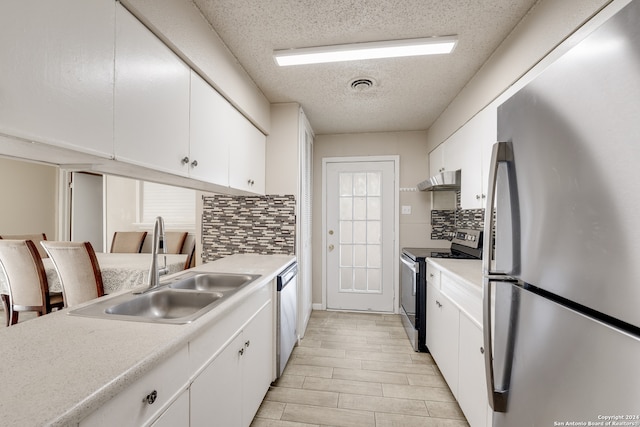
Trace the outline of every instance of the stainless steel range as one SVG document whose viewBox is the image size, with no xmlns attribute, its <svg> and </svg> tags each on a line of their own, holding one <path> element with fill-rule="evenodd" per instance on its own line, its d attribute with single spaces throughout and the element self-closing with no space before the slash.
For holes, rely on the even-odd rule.
<svg viewBox="0 0 640 427">
<path fill-rule="evenodd" d="M 452 240 L 449 248 L 403 248 L 401 256 L 401 288 L 400 293 L 401 313 L 405 329 L 415 351 L 428 352 L 425 341 L 426 337 L 426 258 L 482 259 L 482 230 L 458 229 L 452 236 Z"/>
</svg>

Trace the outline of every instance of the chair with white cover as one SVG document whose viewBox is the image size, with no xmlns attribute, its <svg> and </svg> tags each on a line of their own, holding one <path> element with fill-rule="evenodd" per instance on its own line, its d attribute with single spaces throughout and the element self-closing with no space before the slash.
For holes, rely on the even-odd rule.
<svg viewBox="0 0 640 427">
<path fill-rule="evenodd" d="M 44 241 L 40 243 L 45 249 L 52 260 L 61 282 L 66 307 L 71 307 L 104 295 L 104 288 L 98 262 L 92 246 L 89 242 L 60 242 Z"/>
<path fill-rule="evenodd" d="M 34 311 L 40 316 L 51 312 L 52 308 L 62 309 L 64 303 L 61 293 L 49 295 L 48 283 L 45 270 L 40 256 L 33 241 L 29 240 L 15 240 L 1 239 L 0 244 L 0 268 L 4 273 L 8 289 L 6 294 L 1 294 L 6 316 L 6 326 L 17 324 L 19 312 Z"/>
<path fill-rule="evenodd" d="M 135 231 L 128 231 L 124 232 L 115 232 L 112 243 L 110 253 L 140 253 L 144 241 L 147 234 L 146 231 L 139 232 Z"/>
<path fill-rule="evenodd" d="M 45 233 L 38 233 L 36 234 L 27 234 L 5 235 L 7 234 L 0 235 L 0 239 L 15 240 L 31 240 L 34 244 L 37 251 L 41 258 L 47 258 L 48 256 L 46 252 L 42 246 L 41 248 L 40 241 L 48 240 Z"/>
</svg>

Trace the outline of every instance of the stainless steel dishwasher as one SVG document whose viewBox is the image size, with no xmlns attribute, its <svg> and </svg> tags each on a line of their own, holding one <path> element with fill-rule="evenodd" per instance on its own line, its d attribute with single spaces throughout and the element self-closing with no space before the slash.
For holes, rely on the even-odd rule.
<svg viewBox="0 0 640 427">
<path fill-rule="evenodd" d="M 294 347 L 297 341 L 297 332 L 296 328 L 297 322 L 297 262 L 293 262 L 277 276 L 277 336 L 276 340 L 277 354 L 277 379 L 281 376 L 284 369 Z"/>
</svg>

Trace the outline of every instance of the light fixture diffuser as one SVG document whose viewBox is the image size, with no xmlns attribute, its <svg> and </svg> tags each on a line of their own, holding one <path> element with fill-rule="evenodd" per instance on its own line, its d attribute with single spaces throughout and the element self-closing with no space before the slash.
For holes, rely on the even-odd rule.
<svg viewBox="0 0 640 427">
<path fill-rule="evenodd" d="M 457 36 L 445 36 L 443 37 L 434 37 L 359 43 L 327 46 L 293 49 L 278 50 L 274 51 L 274 58 L 279 66 L 284 66 L 348 61 L 412 56 L 450 53 L 454 48 L 457 42 Z"/>
</svg>

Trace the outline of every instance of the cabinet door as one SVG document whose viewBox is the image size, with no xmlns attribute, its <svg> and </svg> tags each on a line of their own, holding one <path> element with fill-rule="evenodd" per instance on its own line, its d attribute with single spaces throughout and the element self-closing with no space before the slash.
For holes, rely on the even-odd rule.
<svg viewBox="0 0 640 427">
<path fill-rule="evenodd" d="M 444 144 L 441 144 L 433 150 L 429 155 L 429 176 L 437 175 L 436 174 L 445 170 L 444 155 Z"/>
<path fill-rule="evenodd" d="M 243 331 L 243 337 L 245 350 L 242 363 L 243 367 L 242 381 L 243 385 L 243 426 L 249 426 L 270 386 L 274 378 L 273 371 L 274 363 L 273 332 L 273 319 L 272 302 L 264 306 L 246 326 Z"/>
<path fill-rule="evenodd" d="M 112 0 L 63 0 L 52 2 L 33 0 L 3 2 L 0 17 L 0 117 L 0 133 L 74 149 L 80 151 L 106 157 L 113 157 L 113 80 L 115 4 Z"/>
<path fill-rule="evenodd" d="M 116 159 L 162 171 L 187 176 L 189 167 L 181 160 L 189 155 L 190 69 L 175 54 L 128 11 L 118 4 L 116 18 L 115 93 L 115 153 Z"/>
<path fill-rule="evenodd" d="M 485 203 L 488 190 L 488 181 L 491 159 L 493 145 L 497 142 L 497 107 L 494 105 L 490 105 L 480 113 L 482 116 L 484 131 L 482 134 L 481 144 L 482 172 L 482 194 L 485 195 Z"/>
<path fill-rule="evenodd" d="M 244 351 L 245 342 L 241 333 L 234 338 L 199 376 L 195 379 L 190 388 L 191 426 L 222 427 L 241 425 L 243 404 L 241 364 Z"/>
<path fill-rule="evenodd" d="M 474 324 L 467 316 L 461 314 L 460 318 L 459 351 L 460 349 L 459 365 L 459 386 L 457 399 L 470 425 L 474 427 L 481 427 L 486 425 L 487 419 L 488 402 L 486 385 L 483 349 L 483 338 L 481 329 Z"/>
<path fill-rule="evenodd" d="M 226 100 L 195 72 L 191 71 L 191 99 L 190 122 L 190 145 L 189 149 L 190 167 L 190 177 L 204 181 L 224 186 L 229 186 L 229 148 L 228 127 L 233 108 Z"/>
<path fill-rule="evenodd" d="M 427 335 L 426 339 L 427 345 L 432 355 L 449 386 L 453 394 L 457 397 L 458 377 L 458 346 L 459 324 L 459 311 L 451 301 L 433 286 L 429 285 L 427 288 Z"/>
<path fill-rule="evenodd" d="M 173 402 L 169 407 L 150 427 L 164 427 L 189 426 L 189 391 L 185 390 L 176 401 Z"/>
<path fill-rule="evenodd" d="M 235 110 L 229 124 L 233 132 L 230 137 L 229 185 L 234 188 L 259 194 L 264 194 L 265 190 L 265 159 L 266 139 L 265 135 L 254 126 L 243 116 Z"/>
</svg>

